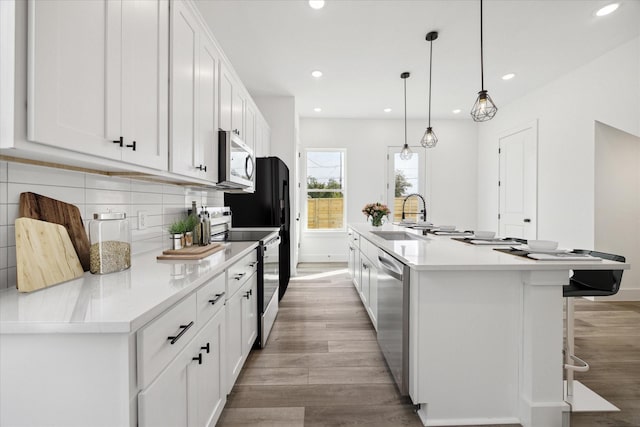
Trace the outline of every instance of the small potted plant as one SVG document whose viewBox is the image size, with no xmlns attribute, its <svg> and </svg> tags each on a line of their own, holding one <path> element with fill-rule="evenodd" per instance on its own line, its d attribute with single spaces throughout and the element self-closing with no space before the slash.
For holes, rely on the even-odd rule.
<svg viewBox="0 0 640 427">
<path fill-rule="evenodd" d="M 186 231 L 186 221 L 182 219 L 176 221 L 170 225 L 168 230 L 170 234 L 170 238 L 172 243 L 172 249 L 181 249 L 184 245 L 184 234 Z"/>
<path fill-rule="evenodd" d="M 381 227 L 383 224 L 383 219 L 389 215 L 390 211 L 387 205 L 378 202 L 365 205 L 362 211 L 368 219 L 371 218 L 371 223 L 373 227 Z"/>
</svg>

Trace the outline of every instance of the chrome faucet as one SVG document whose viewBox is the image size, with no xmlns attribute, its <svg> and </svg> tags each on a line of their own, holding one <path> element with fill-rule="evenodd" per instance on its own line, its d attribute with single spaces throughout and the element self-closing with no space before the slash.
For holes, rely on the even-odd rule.
<svg viewBox="0 0 640 427">
<path fill-rule="evenodd" d="M 402 208 L 402 214 L 401 219 L 404 220 L 405 218 L 405 213 L 412 213 L 410 214 L 416 213 L 421 214 L 422 221 L 426 221 L 427 213 L 426 208 L 426 204 L 425 200 L 423 196 L 417 193 L 413 193 L 408 195 L 407 195 L 403 201 Z M 418 196 L 421 200 L 423 205 L 423 209 L 421 211 L 417 212 L 405 212 L 405 204 L 407 200 L 414 196 Z"/>
</svg>

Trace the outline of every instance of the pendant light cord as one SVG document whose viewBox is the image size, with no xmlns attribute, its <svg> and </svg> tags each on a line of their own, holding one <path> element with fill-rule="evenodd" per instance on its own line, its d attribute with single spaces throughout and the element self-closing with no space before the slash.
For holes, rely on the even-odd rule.
<svg viewBox="0 0 640 427">
<path fill-rule="evenodd" d="M 481 54 L 481 85 L 482 91 L 484 91 L 484 87 L 483 66 L 483 2 L 484 1 L 480 0 L 480 32 Z"/>
<path fill-rule="evenodd" d="M 430 48 L 429 69 L 429 95 L 428 116 L 428 127 L 431 127 L 430 119 L 431 117 L 431 90 L 432 70 L 432 41 L 430 41 Z"/>
<path fill-rule="evenodd" d="M 406 148 L 407 144 L 407 107 L 406 98 L 407 100 L 406 91 L 406 78 L 404 78 L 404 126 L 405 146 Z"/>
</svg>

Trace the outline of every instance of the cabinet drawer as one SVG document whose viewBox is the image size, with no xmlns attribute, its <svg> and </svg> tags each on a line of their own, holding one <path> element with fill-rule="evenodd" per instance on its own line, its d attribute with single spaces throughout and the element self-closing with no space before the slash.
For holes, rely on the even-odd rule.
<svg viewBox="0 0 640 427">
<path fill-rule="evenodd" d="M 254 251 L 243 258 L 232 266 L 227 271 L 227 282 L 226 295 L 228 301 L 242 286 L 253 273 L 257 271 L 258 262 L 257 261 L 257 251 Z"/>
<path fill-rule="evenodd" d="M 211 280 L 199 289 L 196 294 L 197 306 L 197 319 L 198 325 L 203 325 L 224 306 L 225 300 L 226 283 L 224 274 L 221 274 Z"/>
<path fill-rule="evenodd" d="M 137 339 L 138 383 L 141 388 L 145 388 L 167 365 L 195 335 L 197 327 L 196 322 L 196 294 L 193 293 L 145 326 L 138 332 Z"/>
</svg>

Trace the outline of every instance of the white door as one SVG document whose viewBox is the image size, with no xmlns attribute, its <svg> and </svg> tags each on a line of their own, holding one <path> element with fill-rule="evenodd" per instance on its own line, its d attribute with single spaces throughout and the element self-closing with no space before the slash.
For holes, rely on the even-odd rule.
<svg viewBox="0 0 640 427">
<path fill-rule="evenodd" d="M 426 159 L 425 150 L 421 147 L 411 147 L 413 154 L 409 160 L 404 160 L 400 158 L 400 151 L 403 147 L 388 147 L 387 160 L 387 202 L 388 206 L 392 211 L 392 222 L 400 221 L 401 217 L 403 200 L 408 194 L 417 193 L 425 196 L 426 180 Z M 414 212 L 422 209 L 418 198 L 411 198 L 406 207 L 408 212 Z M 417 218 L 416 214 L 408 214 L 406 218 Z"/>
<path fill-rule="evenodd" d="M 233 86 L 233 81 L 229 72 L 223 62 L 220 62 L 219 81 L 219 128 L 226 131 L 232 131 L 232 118 L 233 112 L 232 108 Z"/>
<path fill-rule="evenodd" d="M 257 326 L 258 322 L 257 313 L 257 273 L 254 273 L 241 290 L 243 294 L 242 305 L 242 338 L 243 342 L 242 347 L 242 352 L 243 356 L 248 355 L 257 337 Z"/>
<path fill-rule="evenodd" d="M 500 236 L 507 237 L 517 237 L 527 239 L 535 239 L 537 235 L 537 121 L 505 133 L 499 137 L 499 208 L 498 227 Z"/>
</svg>

